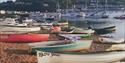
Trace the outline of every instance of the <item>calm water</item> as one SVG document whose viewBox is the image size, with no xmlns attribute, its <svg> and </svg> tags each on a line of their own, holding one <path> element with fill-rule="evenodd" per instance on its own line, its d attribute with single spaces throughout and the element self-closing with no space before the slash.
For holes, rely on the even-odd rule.
<svg viewBox="0 0 125 63">
<path fill-rule="evenodd" d="M 83 28 L 83 27 L 86 28 L 89 26 L 96 28 L 100 27 L 109 26 L 115 25 L 116 27 L 116 31 L 111 33 L 107 33 L 107 35 L 110 35 L 114 37 L 115 38 L 125 38 L 125 20 L 111 19 L 86 19 L 88 20 L 79 21 L 75 20 L 77 21 L 70 21 L 71 25 L 75 25 L 75 26 Z"/>
</svg>

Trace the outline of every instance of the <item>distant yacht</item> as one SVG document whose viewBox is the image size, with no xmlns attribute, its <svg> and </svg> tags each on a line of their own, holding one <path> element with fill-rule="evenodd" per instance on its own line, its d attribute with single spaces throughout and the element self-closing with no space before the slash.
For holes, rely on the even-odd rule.
<svg viewBox="0 0 125 63">
<path fill-rule="evenodd" d="M 74 9 L 67 9 L 63 12 L 62 12 L 61 16 L 63 17 L 72 18 L 84 18 L 86 16 L 84 12 L 78 11 Z"/>
</svg>

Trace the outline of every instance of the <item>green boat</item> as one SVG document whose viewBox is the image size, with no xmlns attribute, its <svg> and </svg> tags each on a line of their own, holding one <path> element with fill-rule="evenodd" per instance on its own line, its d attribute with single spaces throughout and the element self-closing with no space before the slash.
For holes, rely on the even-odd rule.
<svg viewBox="0 0 125 63">
<path fill-rule="evenodd" d="M 78 41 L 67 41 L 67 42 L 59 42 L 59 41 L 57 41 L 52 44 L 52 43 L 49 43 L 43 46 L 41 43 L 41 47 L 39 43 L 37 46 L 36 44 L 33 44 L 32 45 L 30 44 L 30 46 L 32 46 L 31 48 L 32 48 L 32 52 L 36 52 L 36 50 L 45 51 L 45 52 L 73 52 L 73 51 L 84 51 L 84 50 L 88 50 L 89 49 L 92 43 L 92 40 L 78 40 Z M 42 42 L 43 43 L 43 42 Z"/>
</svg>

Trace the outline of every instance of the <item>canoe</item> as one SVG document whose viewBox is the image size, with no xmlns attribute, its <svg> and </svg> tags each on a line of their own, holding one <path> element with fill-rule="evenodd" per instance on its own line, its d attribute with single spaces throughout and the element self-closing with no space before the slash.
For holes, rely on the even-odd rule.
<svg viewBox="0 0 125 63">
<path fill-rule="evenodd" d="M 43 41 L 47 41 L 49 37 L 49 34 L 0 34 L 0 42 L 21 42 L 19 43 L 25 42 L 23 43 L 28 42 L 36 42 Z"/>
<path fill-rule="evenodd" d="M 61 53 L 63 54 L 59 53 L 61 54 L 57 53 L 51 53 L 47 52 L 37 51 L 37 55 L 38 63 L 109 63 L 116 62 L 124 58 L 125 58 L 125 51 L 119 51 L 107 52 L 103 52 L 89 53 L 83 53 L 79 54 L 81 53 L 77 54 L 79 53 L 75 54 L 67 54 Z"/>
<path fill-rule="evenodd" d="M 119 39 L 109 38 L 103 37 L 99 37 L 99 42 L 104 43 L 123 43 L 124 42 L 124 38 Z"/>
<path fill-rule="evenodd" d="M 77 39 L 78 38 L 79 39 L 84 38 L 88 38 L 92 35 L 90 34 L 60 34 L 58 35 L 67 39 L 74 39 L 72 38 Z"/>
<path fill-rule="evenodd" d="M 121 50 L 125 50 L 125 44 L 115 44 L 113 45 L 109 48 L 106 50 L 108 51 Z"/>
<path fill-rule="evenodd" d="M 79 41 L 75 41 L 63 42 L 58 42 L 54 44 L 48 44 L 48 46 L 42 46 L 44 45 L 38 46 L 39 45 L 32 47 L 30 48 L 32 48 L 32 52 L 35 52 L 37 50 L 49 52 L 68 52 L 77 51 L 81 51 L 88 50 L 90 48 L 92 41 L 93 40 L 77 40 Z"/>
<path fill-rule="evenodd" d="M 40 31 L 40 27 L 29 27 L 31 28 L 25 27 L 0 27 L 0 31 L 7 32 L 31 32 Z"/>
</svg>

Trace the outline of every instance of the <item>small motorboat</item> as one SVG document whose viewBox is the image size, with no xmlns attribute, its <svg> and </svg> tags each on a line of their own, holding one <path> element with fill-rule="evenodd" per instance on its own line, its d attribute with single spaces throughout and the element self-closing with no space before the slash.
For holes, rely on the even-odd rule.
<svg viewBox="0 0 125 63">
<path fill-rule="evenodd" d="M 116 19 L 125 19 L 125 15 L 122 15 L 120 16 L 113 17 Z"/>
</svg>

